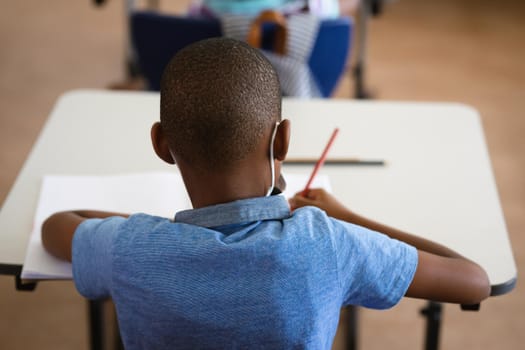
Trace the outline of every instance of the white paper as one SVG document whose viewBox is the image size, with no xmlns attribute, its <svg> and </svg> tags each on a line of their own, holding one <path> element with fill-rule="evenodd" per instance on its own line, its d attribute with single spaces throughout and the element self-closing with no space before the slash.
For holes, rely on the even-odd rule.
<svg viewBox="0 0 525 350">
<path fill-rule="evenodd" d="M 282 194 L 287 198 L 291 198 L 298 192 L 303 191 L 311 174 L 293 174 L 283 173 L 283 176 L 286 182 L 286 187 Z M 317 175 L 312 182 L 310 188 L 322 188 L 331 193 L 332 191 L 328 175 Z"/>
<path fill-rule="evenodd" d="M 32 280 L 37 279 L 72 279 L 72 268 L 70 263 L 58 259 L 49 254 L 42 246 L 41 235 L 41 226 L 45 219 L 54 213 L 67 210 L 90 209 L 123 213 L 145 213 L 164 217 L 173 218 L 177 211 L 191 208 L 191 204 L 179 172 L 175 173 L 148 173 L 104 176 L 72 176 L 52 175 L 44 176 L 32 232 L 21 276 L 22 279 Z M 287 186 L 283 194 L 288 198 L 303 189 L 310 174 L 285 174 Z M 329 180 L 327 176 L 318 175 L 311 187 L 322 187 L 331 192 Z"/>
</svg>

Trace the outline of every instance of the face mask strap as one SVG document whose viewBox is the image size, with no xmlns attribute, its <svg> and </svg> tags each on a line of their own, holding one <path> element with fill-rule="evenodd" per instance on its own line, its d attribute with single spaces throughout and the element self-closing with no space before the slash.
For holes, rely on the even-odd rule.
<svg viewBox="0 0 525 350">
<path fill-rule="evenodd" d="M 275 174 L 274 153 L 274 143 L 278 127 L 280 123 L 281 122 L 276 122 L 271 137 L 270 146 L 270 150 L 269 154 L 270 158 L 271 182 L 271 185 L 268 190 L 266 194 L 266 196 L 270 196 L 272 193 L 275 186 Z"/>
</svg>

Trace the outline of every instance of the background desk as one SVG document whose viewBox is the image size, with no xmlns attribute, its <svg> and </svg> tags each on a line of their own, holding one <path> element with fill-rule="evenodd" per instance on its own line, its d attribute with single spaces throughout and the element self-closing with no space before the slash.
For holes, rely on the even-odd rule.
<svg viewBox="0 0 525 350">
<path fill-rule="evenodd" d="M 330 176 L 334 191 L 341 200 L 355 211 L 446 245 L 477 262 L 487 270 L 494 295 L 507 293 L 516 283 L 516 269 L 477 112 L 470 108 L 455 104 L 364 102 L 336 100 L 302 100 L 284 99 L 282 116 L 292 121 L 292 136 L 289 158 L 318 156 L 335 125 L 342 129 L 330 153 L 331 157 L 383 158 L 387 163 L 385 167 L 327 166 L 322 171 Z M 0 211 L 0 273 L 17 275 L 23 263 L 43 174 L 109 174 L 173 169 L 157 159 L 151 148 L 149 134 L 151 124 L 159 118 L 159 96 L 152 93 L 125 93 L 101 91 L 79 91 L 65 94 L 57 104 Z M 286 172 L 308 172 L 312 167 L 284 166 Z"/>
</svg>

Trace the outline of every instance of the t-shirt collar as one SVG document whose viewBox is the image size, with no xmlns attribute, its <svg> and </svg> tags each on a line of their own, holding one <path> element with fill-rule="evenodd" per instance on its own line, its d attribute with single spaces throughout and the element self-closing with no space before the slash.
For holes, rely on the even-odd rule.
<svg viewBox="0 0 525 350">
<path fill-rule="evenodd" d="M 290 208 L 286 199 L 283 195 L 272 195 L 274 196 L 252 198 L 239 200 L 227 203 L 214 205 L 206 207 L 181 211 L 176 213 L 174 222 L 185 223 L 205 227 L 216 227 L 226 225 L 244 223 L 265 220 L 277 220 L 289 217 L 291 214 Z"/>
</svg>

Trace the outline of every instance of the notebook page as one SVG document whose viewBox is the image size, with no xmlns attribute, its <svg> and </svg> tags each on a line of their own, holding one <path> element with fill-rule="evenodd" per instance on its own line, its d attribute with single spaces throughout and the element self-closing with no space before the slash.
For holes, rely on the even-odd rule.
<svg viewBox="0 0 525 350">
<path fill-rule="evenodd" d="M 291 198 L 298 192 L 303 191 L 306 185 L 311 174 L 310 173 L 298 174 L 294 173 L 294 174 L 283 173 L 282 175 L 286 182 L 286 187 L 282 194 L 287 198 Z M 322 175 L 318 174 L 314 179 L 310 187 L 311 188 L 322 188 L 331 193 L 332 191 L 331 186 L 328 175 Z"/>
</svg>

